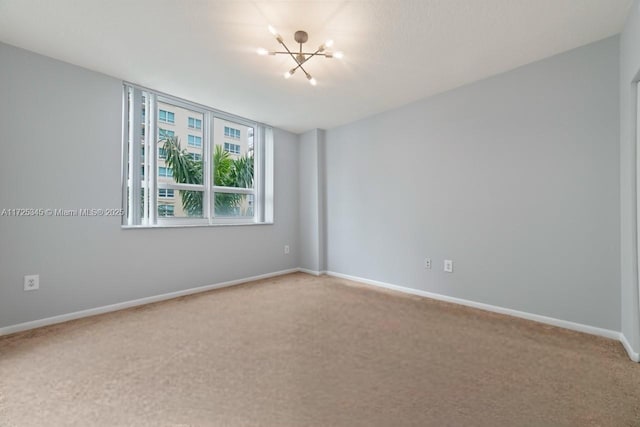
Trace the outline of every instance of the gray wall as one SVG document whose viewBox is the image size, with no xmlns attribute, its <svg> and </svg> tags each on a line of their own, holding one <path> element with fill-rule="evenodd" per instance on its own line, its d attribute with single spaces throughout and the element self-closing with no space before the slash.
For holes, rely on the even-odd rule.
<svg viewBox="0 0 640 427">
<path fill-rule="evenodd" d="M 640 71 L 640 2 L 636 1 L 632 7 L 620 40 L 620 102 L 621 128 L 620 151 L 621 173 L 620 177 L 621 199 L 621 264 L 622 332 L 636 352 L 640 352 L 640 329 L 638 285 L 637 269 L 638 265 L 636 220 L 637 216 L 636 167 L 636 156 L 637 152 L 636 143 L 636 85 L 632 83 L 638 79 Z"/>
<path fill-rule="evenodd" d="M 300 230 L 299 259 L 301 268 L 316 271 L 320 270 L 320 235 L 319 194 L 319 163 L 318 152 L 319 146 L 318 141 L 319 131 L 315 129 L 299 135 L 299 156 L 298 160 L 299 174 L 299 218 Z"/>
<path fill-rule="evenodd" d="M 620 287 L 619 110 L 618 37 L 613 37 L 407 106 L 326 131 L 326 169 L 328 270 L 600 327 L 620 331 Z M 454 274 L 442 272 L 443 259 L 454 260 Z M 423 269 L 423 258 L 433 258 L 432 271 Z"/>
<path fill-rule="evenodd" d="M 321 129 L 314 129 L 299 135 L 299 196 L 300 240 L 299 253 L 300 267 L 307 270 L 318 273 L 326 270 L 327 249 L 326 244 L 325 218 L 326 214 L 325 165 L 325 131 Z"/>
<path fill-rule="evenodd" d="M 298 261 L 295 251 L 286 257 L 282 247 L 288 242 L 294 249 L 298 239 L 298 143 L 296 135 L 276 129 L 275 134 L 275 225 L 162 229 L 121 230 L 119 217 L 0 217 L 0 327 L 109 304 L 297 267 Z M 121 125 L 122 83 L 115 79 L 0 43 L 0 183 L 0 208 L 121 208 Z M 35 292 L 23 292 L 23 275 L 40 273 L 41 289 Z"/>
</svg>

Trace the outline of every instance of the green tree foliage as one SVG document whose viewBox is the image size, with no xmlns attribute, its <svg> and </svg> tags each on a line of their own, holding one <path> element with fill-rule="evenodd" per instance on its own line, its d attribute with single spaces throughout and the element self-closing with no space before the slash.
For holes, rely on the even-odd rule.
<svg viewBox="0 0 640 427">
<path fill-rule="evenodd" d="M 249 188 L 253 186 L 254 174 L 254 160 L 252 156 L 247 155 L 234 159 L 219 145 L 215 145 L 213 160 L 213 172 L 214 186 Z M 181 148 L 179 138 L 173 136 L 160 141 L 166 153 L 166 164 L 173 169 L 173 176 L 176 183 L 203 184 L 203 161 L 194 159 L 187 150 Z M 215 214 L 220 215 L 230 215 L 241 205 L 242 195 L 230 193 L 216 193 L 215 202 Z M 182 198 L 183 208 L 189 216 L 202 216 L 203 200 L 203 192 L 195 191 L 179 190 Z"/>
</svg>

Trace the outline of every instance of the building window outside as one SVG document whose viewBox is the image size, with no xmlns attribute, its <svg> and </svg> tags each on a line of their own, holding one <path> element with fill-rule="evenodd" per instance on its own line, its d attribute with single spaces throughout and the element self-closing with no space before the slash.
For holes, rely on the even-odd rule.
<svg viewBox="0 0 640 427">
<path fill-rule="evenodd" d="M 238 155 L 242 152 L 241 151 L 240 145 L 231 143 L 226 143 L 225 141 L 224 146 L 224 150 L 229 153 Z"/>
<path fill-rule="evenodd" d="M 175 137 L 175 131 L 168 130 L 160 128 L 159 127 L 158 133 L 159 139 L 165 139 L 171 137 Z"/>
<path fill-rule="evenodd" d="M 158 121 L 166 123 L 173 124 L 175 123 L 175 114 L 172 112 L 160 109 L 159 112 Z"/>
<path fill-rule="evenodd" d="M 192 129 L 196 129 L 200 130 L 202 127 L 202 121 L 203 120 L 192 117 L 189 117 L 188 120 L 188 127 Z"/>
<path fill-rule="evenodd" d="M 158 176 L 161 177 L 173 177 L 173 170 L 171 169 L 173 168 L 160 166 L 158 172 Z"/>
<path fill-rule="evenodd" d="M 174 215 L 175 209 L 174 205 L 170 204 L 158 204 L 158 216 L 161 217 L 173 217 Z"/>
<path fill-rule="evenodd" d="M 175 196 L 174 191 L 173 189 L 168 189 L 162 188 L 158 190 L 158 197 L 161 198 L 172 198 Z"/>
<path fill-rule="evenodd" d="M 240 131 L 241 130 L 230 127 L 225 126 L 224 131 L 224 135 L 227 137 L 239 139 L 240 137 Z"/>
<path fill-rule="evenodd" d="M 188 144 L 189 146 L 198 148 L 202 147 L 202 137 L 193 135 L 188 135 Z"/>
</svg>

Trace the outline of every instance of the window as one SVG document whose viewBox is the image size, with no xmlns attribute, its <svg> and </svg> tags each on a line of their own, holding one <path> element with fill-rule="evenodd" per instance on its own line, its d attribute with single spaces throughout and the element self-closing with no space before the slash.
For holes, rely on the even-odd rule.
<svg viewBox="0 0 640 427">
<path fill-rule="evenodd" d="M 125 84 L 123 156 L 123 203 L 126 213 L 123 226 L 137 226 L 158 227 L 184 225 L 255 224 L 273 223 L 273 130 L 265 125 L 129 84 Z M 176 116 L 182 125 L 167 130 L 165 123 L 175 124 Z M 144 103 L 148 111 L 158 111 L 158 115 L 141 113 Z M 142 156 L 142 149 L 147 153 L 158 153 L 157 156 Z"/>
<path fill-rule="evenodd" d="M 233 128 L 225 126 L 224 129 L 224 135 L 227 137 L 239 139 L 240 137 L 240 130 L 238 129 Z"/>
<path fill-rule="evenodd" d="M 229 143 L 224 142 L 224 151 L 225 151 L 232 154 L 240 154 L 240 145 Z"/>
<path fill-rule="evenodd" d="M 161 188 L 158 191 L 158 197 L 161 198 L 173 198 L 175 194 L 173 189 L 169 189 Z"/>
<path fill-rule="evenodd" d="M 192 147 L 198 147 L 196 148 L 202 147 L 202 138 L 199 136 L 192 135 L 188 135 L 188 145 Z"/>
<path fill-rule="evenodd" d="M 175 209 L 174 205 L 170 204 L 158 204 L 158 216 L 161 217 L 173 217 L 174 215 Z"/>
<path fill-rule="evenodd" d="M 159 111 L 158 120 L 165 123 L 174 124 L 175 122 L 175 116 L 174 112 L 172 112 L 160 109 Z"/>
<path fill-rule="evenodd" d="M 164 167 L 160 166 L 159 169 L 158 176 L 163 177 L 171 177 L 173 176 L 173 172 L 172 168 Z"/>
<path fill-rule="evenodd" d="M 166 139 L 170 137 L 175 137 L 175 132 L 173 131 L 160 128 L 159 127 L 158 134 L 160 140 Z"/>
<path fill-rule="evenodd" d="M 192 117 L 189 117 L 188 120 L 188 127 L 192 129 L 196 129 L 200 130 L 202 127 L 202 121 L 203 120 Z"/>
</svg>

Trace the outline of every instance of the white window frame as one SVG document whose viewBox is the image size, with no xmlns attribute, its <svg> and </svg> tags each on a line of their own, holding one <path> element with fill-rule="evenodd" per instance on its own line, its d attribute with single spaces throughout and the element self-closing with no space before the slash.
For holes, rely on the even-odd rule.
<svg viewBox="0 0 640 427">
<path fill-rule="evenodd" d="M 124 82 L 123 111 L 123 206 L 125 213 L 122 226 L 127 228 L 154 227 L 238 225 L 274 224 L 273 208 L 274 153 L 273 130 L 269 126 L 198 104 L 187 101 L 130 83 Z M 143 139 L 146 153 L 158 153 L 158 122 L 156 118 L 159 102 L 182 108 L 202 114 L 202 137 L 204 185 L 158 182 L 158 166 L 156 156 L 146 156 L 142 164 L 145 169 L 145 179 L 141 178 L 141 168 L 131 165 L 141 165 L 140 150 L 129 150 L 129 141 L 136 145 Z M 218 141 L 213 140 L 213 126 L 215 118 L 253 128 L 254 138 L 254 188 L 239 188 L 215 186 L 212 181 L 213 177 L 211 161 L 214 146 Z M 158 188 L 178 190 L 203 191 L 203 218 L 158 217 Z M 224 217 L 215 215 L 214 203 L 216 193 L 253 194 L 253 217 Z M 142 122 L 142 114 L 134 114 L 141 109 L 143 92 L 145 95 L 145 136 L 141 136 Z M 133 197 L 143 191 L 143 197 Z"/>
</svg>

